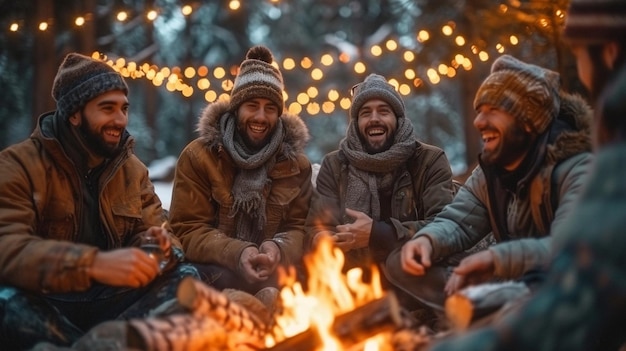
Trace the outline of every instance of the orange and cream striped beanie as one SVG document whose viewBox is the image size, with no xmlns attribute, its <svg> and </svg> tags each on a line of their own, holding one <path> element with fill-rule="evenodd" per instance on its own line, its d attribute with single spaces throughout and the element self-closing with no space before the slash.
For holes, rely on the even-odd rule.
<svg viewBox="0 0 626 351">
<path fill-rule="evenodd" d="M 477 109 L 484 104 L 490 104 L 508 113 L 530 127 L 537 134 L 542 134 L 558 114 L 560 109 L 560 77 L 558 73 L 541 67 L 523 62 L 509 55 L 502 55 L 493 62 L 490 75 L 483 81 L 476 94 L 473 107 Z"/>
</svg>

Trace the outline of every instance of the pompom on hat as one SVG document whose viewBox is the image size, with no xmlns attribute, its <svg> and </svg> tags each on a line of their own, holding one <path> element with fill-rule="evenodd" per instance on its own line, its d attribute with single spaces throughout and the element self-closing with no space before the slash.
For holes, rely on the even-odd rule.
<svg viewBox="0 0 626 351">
<path fill-rule="evenodd" d="M 86 56 L 76 53 L 70 53 L 65 58 L 58 70 L 53 83 L 52 92 L 52 96 L 56 102 L 57 108 L 57 113 L 66 118 L 87 104 L 89 101 L 102 94 L 110 91 L 119 90 L 128 95 L 128 87 L 123 77 L 105 62 Z"/>
<path fill-rule="evenodd" d="M 525 63 L 509 55 L 501 55 L 492 65 L 490 74 L 483 82 L 476 93 L 474 104 L 476 111 L 482 104 L 490 104 L 510 114 L 526 125 L 530 126 L 533 132 L 537 134 L 543 133 L 558 114 L 560 109 L 560 77 L 558 73 L 535 65 Z"/>
<path fill-rule="evenodd" d="M 279 110 L 281 116 L 284 108 L 283 92 L 284 86 L 281 72 L 275 67 L 272 64 L 274 60 L 271 52 L 266 46 L 254 46 L 247 53 L 246 58 L 241 64 L 231 93 L 230 108 L 231 111 L 236 111 L 243 102 L 255 98 L 265 98 L 270 100 L 278 106 Z"/>
<path fill-rule="evenodd" d="M 368 101 L 374 99 L 379 99 L 388 103 L 393 110 L 397 118 L 405 117 L 405 105 L 400 95 L 396 90 L 393 85 L 389 84 L 383 76 L 376 74 L 370 74 L 363 82 L 356 85 L 352 88 L 353 97 L 350 109 L 350 118 L 357 120 L 359 109 Z"/>
<path fill-rule="evenodd" d="M 571 0 L 569 6 L 565 20 L 565 24 L 563 32 L 563 37 L 566 41 L 573 42 L 581 42 L 590 44 L 607 42 L 613 40 L 623 40 L 626 32 L 626 0 Z"/>
</svg>

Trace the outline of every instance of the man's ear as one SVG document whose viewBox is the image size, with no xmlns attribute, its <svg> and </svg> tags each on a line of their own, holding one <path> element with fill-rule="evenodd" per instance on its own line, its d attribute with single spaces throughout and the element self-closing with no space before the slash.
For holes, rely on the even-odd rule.
<svg viewBox="0 0 626 351">
<path fill-rule="evenodd" d="M 81 121 L 81 115 L 80 111 L 76 111 L 76 112 L 69 116 L 69 121 L 72 126 L 77 127 L 80 125 Z"/>
<path fill-rule="evenodd" d="M 533 134 L 534 132 L 534 128 L 528 123 L 523 123 L 524 129 L 528 134 Z"/>
<path fill-rule="evenodd" d="M 603 45 L 602 53 L 602 57 L 605 64 L 609 69 L 613 70 L 615 66 L 616 60 L 619 54 L 620 49 L 618 44 L 614 41 L 611 41 Z"/>
</svg>

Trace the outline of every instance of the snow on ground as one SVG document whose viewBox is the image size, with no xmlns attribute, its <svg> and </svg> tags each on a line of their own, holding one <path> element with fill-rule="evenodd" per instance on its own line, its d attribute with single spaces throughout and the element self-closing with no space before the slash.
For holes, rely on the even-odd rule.
<svg viewBox="0 0 626 351">
<path fill-rule="evenodd" d="M 159 197 L 162 203 L 162 207 L 167 210 L 169 210 L 171 199 L 173 184 L 172 182 L 152 181 L 155 188 L 155 191 Z"/>
<path fill-rule="evenodd" d="M 171 200 L 173 184 L 172 180 L 177 158 L 173 156 L 169 156 L 164 158 L 153 161 L 148 167 L 149 171 L 149 176 L 153 183 L 155 190 L 161 201 L 163 209 L 169 210 Z"/>
</svg>

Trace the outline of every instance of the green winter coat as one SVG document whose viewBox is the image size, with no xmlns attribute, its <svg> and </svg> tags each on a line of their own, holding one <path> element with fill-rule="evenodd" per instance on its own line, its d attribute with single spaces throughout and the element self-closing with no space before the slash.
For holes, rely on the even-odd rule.
<svg viewBox="0 0 626 351">
<path fill-rule="evenodd" d="M 523 184 L 518 184 L 518 193 L 512 195 L 507 207 L 505 222 L 511 237 L 506 241 L 502 241 L 495 227 L 494 210 L 490 204 L 489 185 L 482 167 L 476 168 L 454 199 L 430 225 L 416 233 L 415 237 L 428 235 L 433 245 L 433 259 L 441 258 L 470 248 L 491 232 L 499 243 L 489 248 L 495 256 L 495 275 L 502 278 L 515 279 L 527 271 L 547 266 L 550 256 L 550 234 L 570 219 L 569 215 L 587 181 L 587 172 L 592 161 L 590 133 L 591 110 L 581 97 L 562 93 L 560 114 L 557 118 L 569 124 L 573 129 L 557 135 L 553 143 L 548 145 L 545 159 L 541 168 L 534 178 Z M 526 196 L 519 194 L 521 186 L 529 189 Z"/>
<path fill-rule="evenodd" d="M 208 106 L 201 115 L 198 130 L 201 136 L 185 147 L 177 162 L 170 213 L 171 223 L 174 232 L 181 240 L 186 256 L 191 262 L 204 263 L 215 263 L 236 271 L 241 253 L 247 247 L 261 244 L 244 241 L 236 238 L 234 218 L 230 216 L 233 203 L 232 188 L 238 169 L 221 143 L 221 134 L 219 126 L 219 118 L 227 112 L 229 106 L 227 101 L 219 101 Z M 284 143 L 279 149 L 274 167 L 268 171 L 269 184 L 264 191 L 267 197 L 266 210 L 266 222 L 262 235 L 265 240 L 272 240 L 280 247 L 282 264 L 299 263 L 302 254 L 305 220 L 313 190 L 311 180 L 311 165 L 303 150 L 309 138 L 308 131 L 301 119 L 297 116 L 284 113 L 281 117 L 285 132 Z"/>
<path fill-rule="evenodd" d="M 81 178 L 54 134 L 54 119 L 59 117 L 51 113 L 40 116 L 37 127 L 29 139 L 0 151 L 0 284 L 38 292 L 65 292 L 86 290 L 92 285 L 87 270 L 92 264 L 98 248 L 73 242 L 78 235 L 81 215 Z M 122 152 L 108 163 L 100 179 L 99 190 L 100 215 L 109 248 L 117 248 L 137 245 L 140 234 L 152 226 L 160 226 L 164 218 L 161 203 L 148 176 L 148 168 L 131 152 L 135 140 L 126 133 Z"/>
</svg>

